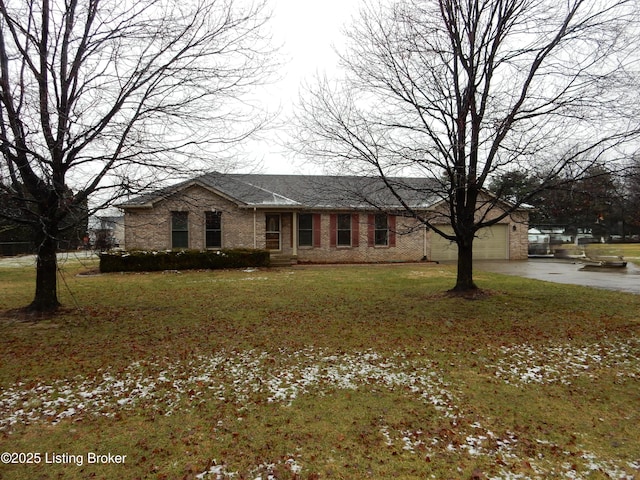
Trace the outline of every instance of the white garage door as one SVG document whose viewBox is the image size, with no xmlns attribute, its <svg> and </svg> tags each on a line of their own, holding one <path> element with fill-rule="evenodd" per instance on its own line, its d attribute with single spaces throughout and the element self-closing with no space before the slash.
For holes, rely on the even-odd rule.
<svg viewBox="0 0 640 480">
<path fill-rule="evenodd" d="M 473 244 L 473 258 L 480 260 L 488 260 L 509 259 L 508 244 L 508 225 L 494 225 L 494 226 L 482 229 L 478 232 Z M 457 260 L 457 246 L 454 242 L 450 242 L 434 232 L 431 232 L 431 255 L 430 260 L 438 261 L 453 260 Z M 451 227 L 442 227 L 441 230 L 448 232 L 452 232 Z"/>
</svg>

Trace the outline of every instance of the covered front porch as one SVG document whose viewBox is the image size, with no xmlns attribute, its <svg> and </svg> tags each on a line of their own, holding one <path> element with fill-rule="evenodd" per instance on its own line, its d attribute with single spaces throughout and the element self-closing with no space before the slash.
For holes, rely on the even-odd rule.
<svg viewBox="0 0 640 480">
<path fill-rule="evenodd" d="M 264 248 L 270 251 L 271 263 L 272 266 L 287 266 L 297 263 L 299 243 L 298 239 L 299 231 L 299 215 L 297 211 L 290 212 L 264 212 L 264 237 L 261 239 L 264 243 Z M 260 243 L 258 238 L 256 238 L 256 244 Z M 255 229 L 257 234 L 259 229 Z"/>
</svg>

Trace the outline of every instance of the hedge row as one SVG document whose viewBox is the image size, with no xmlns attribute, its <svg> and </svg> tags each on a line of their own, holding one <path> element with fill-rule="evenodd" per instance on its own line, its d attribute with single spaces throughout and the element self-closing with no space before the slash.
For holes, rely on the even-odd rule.
<svg viewBox="0 0 640 480">
<path fill-rule="evenodd" d="M 198 251 L 192 250 L 170 251 L 154 251 L 106 252 L 100 254 L 100 271 L 104 273 L 111 272 L 151 271 L 238 268 L 269 266 L 270 253 L 265 250 L 243 249 L 224 249 L 213 251 Z"/>
</svg>

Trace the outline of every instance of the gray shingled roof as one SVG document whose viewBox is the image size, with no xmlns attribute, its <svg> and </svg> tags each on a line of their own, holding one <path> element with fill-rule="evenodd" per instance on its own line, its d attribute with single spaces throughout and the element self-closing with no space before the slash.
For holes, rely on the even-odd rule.
<svg viewBox="0 0 640 480">
<path fill-rule="evenodd" d="M 199 185 L 216 191 L 242 206 L 255 207 L 340 208 L 401 208 L 401 204 L 379 177 L 300 175 L 225 174 L 213 172 L 132 199 L 120 205 L 123 208 L 148 207 L 193 185 Z M 437 183 L 433 179 L 421 178 L 389 178 L 390 182 L 411 208 L 428 208 L 440 199 L 436 194 Z"/>
</svg>

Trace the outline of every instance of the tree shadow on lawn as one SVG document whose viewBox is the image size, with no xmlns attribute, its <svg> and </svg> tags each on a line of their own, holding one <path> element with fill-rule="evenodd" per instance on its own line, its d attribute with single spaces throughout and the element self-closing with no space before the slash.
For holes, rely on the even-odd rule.
<svg viewBox="0 0 640 480">
<path fill-rule="evenodd" d="M 488 289 L 479 289 L 475 289 L 462 291 L 450 290 L 432 295 L 431 298 L 448 298 L 461 299 L 473 301 L 487 299 L 499 294 L 504 294 L 504 292 L 497 291 Z"/>
<path fill-rule="evenodd" d="M 5 324 L 20 323 L 27 323 L 38 324 L 45 321 L 62 317 L 75 311 L 75 309 L 66 307 L 60 307 L 54 311 L 35 311 L 26 306 L 18 308 L 0 311 L 0 321 Z M 53 324 L 48 325 L 53 326 Z"/>
</svg>

